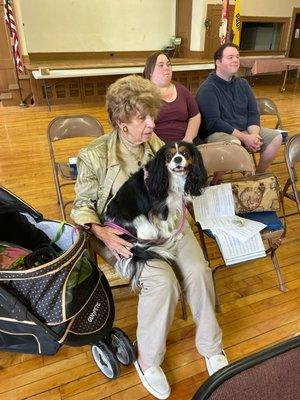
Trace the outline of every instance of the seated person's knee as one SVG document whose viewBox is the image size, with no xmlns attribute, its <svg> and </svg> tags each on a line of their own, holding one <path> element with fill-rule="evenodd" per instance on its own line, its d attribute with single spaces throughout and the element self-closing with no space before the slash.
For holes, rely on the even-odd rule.
<svg viewBox="0 0 300 400">
<path fill-rule="evenodd" d="M 171 269 L 169 270 L 164 270 L 164 273 L 159 276 L 159 285 L 163 286 L 167 289 L 168 288 L 177 290 L 179 286 L 179 284 L 176 276 L 173 270 Z"/>
<path fill-rule="evenodd" d="M 144 267 L 145 271 L 142 275 L 141 279 L 145 284 L 149 288 L 164 288 L 164 290 L 175 290 L 179 292 L 179 283 L 177 278 L 171 266 L 167 262 L 159 260 L 150 261 L 148 265 Z"/>
<path fill-rule="evenodd" d="M 277 136 L 273 139 L 272 143 L 274 143 L 279 146 L 282 144 L 282 136 L 281 134 Z"/>
<path fill-rule="evenodd" d="M 233 143 L 237 143 L 235 144 L 241 145 L 241 141 L 237 138 L 235 138 L 230 141 Z"/>
</svg>

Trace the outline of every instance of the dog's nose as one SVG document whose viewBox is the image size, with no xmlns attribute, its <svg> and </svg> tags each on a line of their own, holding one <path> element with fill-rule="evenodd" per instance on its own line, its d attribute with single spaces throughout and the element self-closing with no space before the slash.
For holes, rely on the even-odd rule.
<svg viewBox="0 0 300 400">
<path fill-rule="evenodd" d="M 176 156 L 173 161 L 175 162 L 173 163 L 180 164 L 182 160 L 182 157 L 180 156 Z"/>
</svg>

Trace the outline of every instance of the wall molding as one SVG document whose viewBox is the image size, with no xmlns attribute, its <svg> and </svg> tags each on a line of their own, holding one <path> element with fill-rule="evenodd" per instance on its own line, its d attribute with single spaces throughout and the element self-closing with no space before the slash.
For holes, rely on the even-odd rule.
<svg viewBox="0 0 300 400">
<path fill-rule="evenodd" d="M 115 52 L 114 51 L 110 52 L 60 52 L 54 53 L 56 52 L 36 53 L 28 53 L 28 60 L 31 61 L 65 60 L 74 60 L 93 59 L 97 60 L 106 59 L 127 58 L 133 59 L 134 58 L 146 58 L 152 53 L 156 51 L 156 49 L 149 51 Z"/>
</svg>

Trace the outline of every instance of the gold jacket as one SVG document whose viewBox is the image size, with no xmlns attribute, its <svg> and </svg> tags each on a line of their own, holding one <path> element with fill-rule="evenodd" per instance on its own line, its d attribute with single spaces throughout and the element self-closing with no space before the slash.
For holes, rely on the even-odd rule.
<svg viewBox="0 0 300 400">
<path fill-rule="evenodd" d="M 91 223 L 100 223 L 99 219 L 110 197 L 112 186 L 120 170 L 120 165 L 116 154 L 116 150 L 118 134 L 116 130 L 111 133 L 101 136 L 84 148 L 80 150 L 77 161 L 78 175 L 75 187 L 76 196 L 73 205 L 71 213 L 71 218 L 79 225 L 83 225 Z M 145 143 L 146 149 L 146 154 L 153 156 L 164 143 L 153 133 L 151 139 Z"/>
</svg>

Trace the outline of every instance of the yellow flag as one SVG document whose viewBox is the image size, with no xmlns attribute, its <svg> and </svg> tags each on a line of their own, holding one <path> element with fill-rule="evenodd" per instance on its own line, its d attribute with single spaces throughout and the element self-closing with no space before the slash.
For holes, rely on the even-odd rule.
<svg viewBox="0 0 300 400">
<path fill-rule="evenodd" d="M 233 38 L 232 42 L 237 45 L 239 45 L 240 41 L 241 29 L 240 10 L 240 0 L 236 0 L 234 11 L 233 21 L 232 26 L 232 30 Z"/>
</svg>

